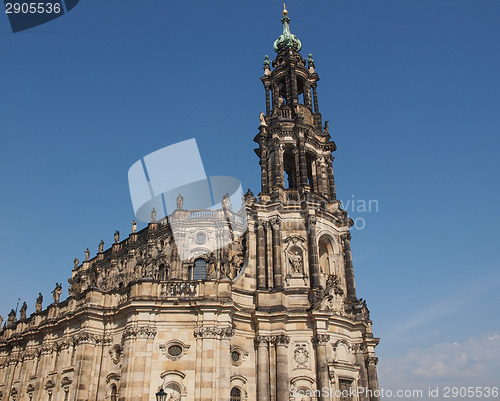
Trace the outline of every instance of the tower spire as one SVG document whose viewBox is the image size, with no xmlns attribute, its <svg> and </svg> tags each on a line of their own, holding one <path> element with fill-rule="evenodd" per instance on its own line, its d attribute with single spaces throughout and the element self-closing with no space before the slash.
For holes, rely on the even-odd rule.
<svg viewBox="0 0 500 401">
<path fill-rule="evenodd" d="M 288 12 L 285 3 L 283 3 L 284 10 L 282 11 L 283 17 L 281 20 L 283 27 L 283 32 L 274 43 L 273 46 L 274 50 L 278 53 L 283 49 L 292 48 L 296 50 L 296 51 L 300 51 L 302 46 L 300 40 L 293 34 L 290 31 L 289 22 L 290 24 L 290 18 L 288 18 Z"/>
</svg>

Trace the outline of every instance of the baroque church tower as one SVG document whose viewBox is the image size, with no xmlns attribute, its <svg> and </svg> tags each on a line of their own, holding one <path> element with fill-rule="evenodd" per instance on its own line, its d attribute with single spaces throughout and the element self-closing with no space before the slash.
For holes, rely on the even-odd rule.
<svg viewBox="0 0 500 401">
<path fill-rule="evenodd" d="M 261 114 L 258 132 L 254 139 L 261 169 L 261 191 L 257 198 L 250 190 L 244 196 L 243 208 L 234 212 L 225 197 L 220 210 L 185 210 L 180 196 L 175 211 L 159 221 L 152 220 L 144 230 L 136 232 L 135 225 L 127 238 L 121 240 L 117 231 L 112 248 L 104 250 L 102 241 L 94 258 L 87 249 L 83 263 L 75 259 L 68 299 L 60 301 L 56 287 L 53 302 L 44 309 L 39 296 L 35 312 L 28 316 L 23 305 L 20 318 L 13 310 L 0 335 L 0 401 L 89 401 L 154 401 L 162 388 L 170 401 L 278 401 L 326 400 L 379 401 L 375 350 L 379 340 L 373 336 L 367 302 L 357 298 L 351 253 L 349 229 L 353 223 L 336 198 L 332 153 L 336 147 L 320 114 L 317 92 L 318 75 L 311 54 L 306 61 L 300 54 L 301 42 L 290 31 L 290 20 L 285 9 L 282 17 L 283 33 L 274 43 L 276 58 L 271 62 L 266 55 L 262 80 L 265 91 L 266 112 Z"/>
</svg>

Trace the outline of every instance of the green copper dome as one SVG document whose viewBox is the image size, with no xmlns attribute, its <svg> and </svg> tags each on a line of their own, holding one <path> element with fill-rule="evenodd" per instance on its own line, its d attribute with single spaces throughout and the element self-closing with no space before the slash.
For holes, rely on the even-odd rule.
<svg viewBox="0 0 500 401">
<path fill-rule="evenodd" d="M 283 17 L 281 21 L 283 25 L 283 34 L 279 36 L 277 40 L 274 42 L 273 46 L 274 50 L 278 53 L 285 48 L 292 48 L 296 50 L 296 51 L 300 51 L 302 46 L 300 41 L 295 35 L 290 32 L 289 24 L 291 20 L 287 16 L 288 12 L 284 7 L 283 13 Z"/>
</svg>

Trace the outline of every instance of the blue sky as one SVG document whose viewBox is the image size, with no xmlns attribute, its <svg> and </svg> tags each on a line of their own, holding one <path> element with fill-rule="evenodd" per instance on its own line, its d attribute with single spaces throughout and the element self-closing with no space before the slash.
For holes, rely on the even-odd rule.
<svg viewBox="0 0 500 401">
<path fill-rule="evenodd" d="M 381 386 L 426 385 L 429 379 L 419 371 L 435 371 L 434 380 L 450 383 L 493 385 L 500 358 L 485 358 L 482 368 L 466 363 L 467 381 L 454 371 L 457 344 L 466 355 L 478 355 L 500 332 L 499 306 L 499 199 L 500 55 L 500 3 L 495 1 L 333 1 L 287 2 L 292 31 L 303 42 L 303 57 L 312 52 L 320 78 L 318 92 L 321 112 L 338 147 L 334 164 L 338 197 L 344 200 L 377 200 L 379 211 L 364 212 L 348 210 L 354 218 L 364 218 L 365 229 L 354 230 L 352 244 L 358 295 L 368 300 L 376 335 L 382 339 L 378 349 Z M 2 55 L 0 141 L 2 190 L 0 200 L 0 314 L 5 316 L 19 298 L 28 302 L 30 314 L 40 290 L 48 303 L 55 282 L 62 282 L 66 293 L 74 257 L 82 258 L 86 247 L 95 253 L 101 237 L 109 247 L 116 229 L 126 236 L 133 218 L 126 173 L 135 160 L 164 146 L 196 136 L 207 174 L 239 177 L 244 187 L 259 193 L 259 167 L 252 140 L 257 132 L 260 111 L 265 109 L 265 95 L 260 79 L 264 54 L 273 57 L 272 42 L 281 34 L 281 3 L 268 1 L 240 2 L 85 0 L 63 17 L 28 31 L 12 34 L 6 16 L 0 19 L 0 48 Z M 436 349 L 450 350 L 438 360 Z M 423 365 L 414 369 L 414 354 Z"/>
</svg>

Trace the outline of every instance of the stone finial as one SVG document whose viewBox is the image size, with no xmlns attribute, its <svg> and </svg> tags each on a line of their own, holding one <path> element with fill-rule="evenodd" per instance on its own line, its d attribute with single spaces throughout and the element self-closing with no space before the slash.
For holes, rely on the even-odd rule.
<svg viewBox="0 0 500 401">
<path fill-rule="evenodd" d="M 42 310 L 43 296 L 40 292 L 39 295 L 36 299 L 36 312 L 40 312 Z"/>
<path fill-rule="evenodd" d="M 114 239 L 115 243 L 119 243 L 120 238 L 120 234 L 118 230 L 116 230 L 114 234 Z"/>
<path fill-rule="evenodd" d="M 132 229 L 131 231 L 132 233 L 136 233 L 137 229 L 137 221 L 134 219 L 132 223 Z"/>
<path fill-rule="evenodd" d="M 85 250 L 85 261 L 88 261 L 90 256 L 90 252 L 88 248 Z"/>
</svg>

